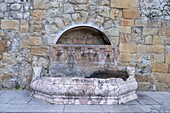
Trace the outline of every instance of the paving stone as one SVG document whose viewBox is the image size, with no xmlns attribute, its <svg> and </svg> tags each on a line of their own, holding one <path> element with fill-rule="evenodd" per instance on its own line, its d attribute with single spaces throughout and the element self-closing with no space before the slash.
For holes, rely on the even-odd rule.
<svg viewBox="0 0 170 113">
<path fill-rule="evenodd" d="M 11 104 L 19 104 L 24 105 L 22 104 L 27 104 L 31 101 L 32 97 L 24 97 L 26 98 L 22 97 L 19 97 L 21 96 L 17 97 L 13 99 L 8 103 Z"/>
<path fill-rule="evenodd" d="M 158 105 L 152 105 L 156 110 L 160 112 L 165 113 L 165 112 L 168 113 L 170 112 L 170 108 L 168 104 L 168 106 Z"/>
<path fill-rule="evenodd" d="M 164 98 L 166 97 L 162 95 L 158 92 L 143 92 L 143 94 L 145 94 L 150 97 L 153 98 Z"/>
<path fill-rule="evenodd" d="M 47 105 L 48 103 L 42 100 L 34 98 L 32 98 L 30 102 L 27 104 L 32 105 Z"/>
<path fill-rule="evenodd" d="M 2 97 L 14 97 L 18 96 L 18 93 L 14 90 L 10 90 L 12 91 L 8 90 L 4 92 L 1 96 Z"/>
<path fill-rule="evenodd" d="M 7 112 L 42 112 L 40 113 L 47 112 L 52 112 L 59 113 L 63 113 L 64 105 L 12 105 L 8 108 Z"/>
<path fill-rule="evenodd" d="M 64 113 L 86 113 L 84 112 L 88 113 L 86 112 L 91 113 L 103 113 L 104 112 L 101 105 L 65 105 Z"/>
<path fill-rule="evenodd" d="M 170 93 L 168 92 L 160 92 L 158 93 L 164 96 L 164 97 L 170 99 Z"/>
<path fill-rule="evenodd" d="M 161 112 L 160 111 L 151 105 L 136 105 L 136 107 L 137 107 L 142 110 L 142 111 L 146 113 L 147 112 L 155 112 L 153 113 L 157 112 Z"/>
<path fill-rule="evenodd" d="M 6 112 L 6 111 L 10 106 L 11 105 L 4 104 L 0 104 L 0 112 Z"/>
<path fill-rule="evenodd" d="M 158 105 L 161 104 L 151 98 L 138 98 L 137 100 L 140 104 L 145 105 Z"/>
<path fill-rule="evenodd" d="M 135 112 L 142 113 L 142 110 L 137 107 L 139 106 L 133 105 L 102 105 L 103 108 L 105 113 L 113 113 L 122 112 L 120 113 L 125 112 Z"/>
<path fill-rule="evenodd" d="M 0 104 L 6 104 L 12 100 L 14 98 L 9 97 L 7 98 L 1 97 L 0 100 Z"/>
</svg>

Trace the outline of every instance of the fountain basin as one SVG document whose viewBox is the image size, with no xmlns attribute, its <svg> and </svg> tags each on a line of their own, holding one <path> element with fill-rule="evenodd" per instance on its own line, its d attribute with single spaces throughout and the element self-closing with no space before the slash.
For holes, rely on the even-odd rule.
<svg viewBox="0 0 170 113">
<path fill-rule="evenodd" d="M 121 78 L 110 78 L 106 79 L 96 78 L 92 78 L 72 77 L 41 77 L 41 67 L 34 67 L 34 72 L 35 74 L 30 86 L 33 90 L 33 97 L 41 99 L 50 103 L 59 104 L 121 104 L 137 98 L 136 92 L 137 86 L 138 88 L 137 83 L 134 76 L 135 69 L 132 67 L 117 67 L 113 69 L 116 70 L 126 70 L 127 74 L 129 75 L 127 79 L 125 81 Z"/>
</svg>

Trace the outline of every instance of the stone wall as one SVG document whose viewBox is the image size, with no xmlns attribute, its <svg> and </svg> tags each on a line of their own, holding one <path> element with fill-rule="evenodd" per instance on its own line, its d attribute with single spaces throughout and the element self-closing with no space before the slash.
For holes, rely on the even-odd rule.
<svg viewBox="0 0 170 113">
<path fill-rule="evenodd" d="M 29 83 L 31 79 L 32 71 L 32 66 L 43 66 L 46 73 L 48 73 L 49 61 L 49 45 L 55 44 L 58 39 L 58 37 L 64 30 L 76 25 L 85 25 L 92 26 L 101 31 L 108 37 L 112 44 L 118 48 L 118 65 L 128 65 L 136 67 L 136 75 L 139 85 L 139 90 L 155 90 L 155 85 L 157 90 L 166 91 L 170 88 L 170 37 L 170 24 L 168 10 L 169 0 L 154 0 L 154 2 L 150 2 L 150 0 L 81 0 L 0 0 L 0 89 L 3 88 L 29 88 Z M 159 6 L 155 12 L 154 8 L 161 5 L 161 9 Z"/>
</svg>

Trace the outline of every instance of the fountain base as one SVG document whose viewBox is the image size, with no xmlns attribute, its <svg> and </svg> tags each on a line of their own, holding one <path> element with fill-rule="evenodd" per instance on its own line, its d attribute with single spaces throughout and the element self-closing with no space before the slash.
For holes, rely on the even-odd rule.
<svg viewBox="0 0 170 113">
<path fill-rule="evenodd" d="M 41 68 L 37 67 L 34 68 L 34 73 L 36 74 L 31 84 L 31 88 L 33 89 L 33 96 L 40 99 L 44 100 L 50 103 L 59 104 L 121 104 L 137 98 L 137 96 L 135 92 L 137 88 L 137 83 L 134 77 L 134 68 L 130 67 L 126 68 L 127 73 L 129 76 L 125 81 L 121 78 L 107 78 L 109 79 L 94 78 L 70 77 L 40 77 Z"/>
</svg>

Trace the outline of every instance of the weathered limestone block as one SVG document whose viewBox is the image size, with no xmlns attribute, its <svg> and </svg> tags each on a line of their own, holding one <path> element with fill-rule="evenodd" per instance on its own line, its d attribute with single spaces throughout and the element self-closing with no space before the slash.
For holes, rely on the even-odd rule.
<svg viewBox="0 0 170 113">
<path fill-rule="evenodd" d="M 98 14 L 104 17 L 109 17 L 110 15 L 110 8 L 107 6 L 100 6 L 98 10 L 97 9 Z"/>
<path fill-rule="evenodd" d="M 64 4 L 64 13 L 74 13 L 74 8 L 72 4 L 68 3 L 69 4 Z"/>
<path fill-rule="evenodd" d="M 0 11 L 6 11 L 7 7 L 7 4 L 5 3 L 0 3 Z"/>
<path fill-rule="evenodd" d="M 158 82 L 165 83 L 169 83 L 170 81 L 170 74 L 166 73 L 153 73 L 153 75 Z"/>
<path fill-rule="evenodd" d="M 121 49 L 119 49 L 121 53 L 122 52 L 132 53 L 136 52 L 136 44 L 130 43 L 121 43 L 119 48 Z"/>
<path fill-rule="evenodd" d="M 4 74 L 0 74 L 0 80 L 8 80 L 12 79 L 15 75 L 13 74 L 7 73 L 9 74 L 5 73 Z"/>
<path fill-rule="evenodd" d="M 70 0 L 70 3 L 77 4 L 87 4 L 88 2 L 88 0 Z"/>
<path fill-rule="evenodd" d="M 61 29 L 63 29 L 65 26 L 61 18 L 56 18 L 55 20 L 55 24 Z"/>
<path fill-rule="evenodd" d="M 170 45 L 170 38 L 165 38 L 164 42 L 166 46 L 167 45 Z"/>
<path fill-rule="evenodd" d="M 18 31 L 19 29 L 19 21 L 17 20 L 1 20 L 1 29 L 4 30 L 14 30 Z"/>
<path fill-rule="evenodd" d="M 130 19 L 121 19 L 120 21 L 120 25 L 123 26 L 134 26 L 134 20 Z"/>
<path fill-rule="evenodd" d="M 40 20 L 44 19 L 46 11 L 47 10 L 34 10 L 32 13 L 32 18 L 35 20 Z"/>
<path fill-rule="evenodd" d="M 145 37 L 145 44 L 149 44 L 148 45 L 153 43 L 153 37 L 150 35 L 149 35 Z"/>
<path fill-rule="evenodd" d="M 134 60 L 133 61 L 137 62 L 141 62 L 142 60 L 142 54 L 138 53 L 136 54 L 134 54 L 133 57 Z"/>
<path fill-rule="evenodd" d="M 87 11 L 89 7 L 87 6 L 89 5 L 83 5 L 85 4 L 81 5 L 74 5 L 74 9 L 77 10 L 82 10 Z"/>
<path fill-rule="evenodd" d="M 43 47 L 32 47 L 31 50 L 31 54 L 35 55 L 46 56 L 48 55 L 48 48 L 47 47 L 41 48 Z"/>
<path fill-rule="evenodd" d="M 124 9 L 123 10 L 123 17 L 126 19 L 134 19 L 138 18 L 138 11 L 137 7 L 132 7 L 134 8 Z"/>
<path fill-rule="evenodd" d="M 76 14 L 72 14 L 73 21 L 77 22 L 77 23 L 81 22 L 81 17 L 79 13 L 74 13 Z"/>
<path fill-rule="evenodd" d="M 20 32 L 23 33 L 27 33 L 29 29 L 28 20 L 21 20 L 20 23 Z"/>
<path fill-rule="evenodd" d="M 48 9 L 49 7 L 49 0 L 34 0 L 34 9 Z"/>
<path fill-rule="evenodd" d="M 120 33 L 119 34 L 119 29 L 117 28 L 111 28 L 103 32 L 108 36 L 111 36 L 118 37 Z"/>
<path fill-rule="evenodd" d="M 162 63 L 154 63 L 152 69 L 153 72 L 160 72 L 167 73 L 168 71 L 168 64 Z"/>
<path fill-rule="evenodd" d="M 155 28 L 143 28 L 143 35 L 157 35 L 157 30 L 159 29 Z"/>
<path fill-rule="evenodd" d="M 42 29 L 44 29 L 42 25 L 32 25 L 31 28 L 31 32 L 40 32 L 44 30 Z"/>
<path fill-rule="evenodd" d="M 147 52 L 150 53 L 159 53 L 157 54 L 161 53 L 164 53 L 164 48 L 165 50 L 164 45 L 148 45 L 147 48 Z"/>
<path fill-rule="evenodd" d="M 165 56 L 166 60 L 165 62 L 170 64 L 170 54 L 168 54 Z"/>
<path fill-rule="evenodd" d="M 20 9 L 22 5 L 17 3 L 13 4 L 10 6 L 10 9 L 15 10 L 19 10 Z"/>
<path fill-rule="evenodd" d="M 0 52 L 1 52 L 5 51 L 6 45 L 6 41 L 4 41 L 0 40 Z"/>
<path fill-rule="evenodd" d="M 125 33 L 129 33 L 130 35 L 131 31 L 131 27 L 120 26 L 120 32 Z"/>
<path fill-rule="evenodd" d="M 144 45 L 137 45 L 137 53 L 146 53 L 146 46 Z"/>
<path fill-rule="evenodd" d="M 29 38 L 29 45 L 34 46 L 38 46 L 42 45 L 42 41 L 41 37 L 37 37 L 31 36 Z"/>
<path fill-rule="evenodd" d="M 132 62 L 132 54 L 130 53 L 120 53 L 119 60 L 119 61 L 123 63 L 127 63 Z"/>
<path fill-rule="evenodd" d="M 110 19 L 111 17 L 114 21 L 115 17 L 115 9 L 111 9 L 110 14 Z"/>
<path fill-rule="evenodd" d="M 111 7 L 120 8 L 129 8 L 130 6 L 130 0 L 111 0 Z"/>
<path fill-rule="evenodd" d="M 4 53 L 3 54 L 2 62 L 5 63 L 10 63 L 11 62 L 10 58 L 10 54 L 6 52 Z"/>
<path fill-rule="evenodd" d="M 135 22 L 135 26 L 144 27 L 148 26 L 147 25 L 147 20 L 141 19 L 136 19 Z"/>
<path fill-rule="evenodd" d="M 120 42 L 123 43 L 130 43 L 135 42 L 135 39 L 133 35 L 125 33 L 120 33 Z"/>
<path fill-rule="evenodd" d="M 153 36 L 153 42 L 154 46 L 156 44 L 162 44 L 163 46 L 165 38 L 164 36 Z"/>
<path fill-rule="evenodd" d="M 154 62 L 161 62 L 159 63 L 163 62 L 162 63 L 166 60 L 164 58 L 164 54 L 155 54 L 154 57 Z"/>
</svg>

